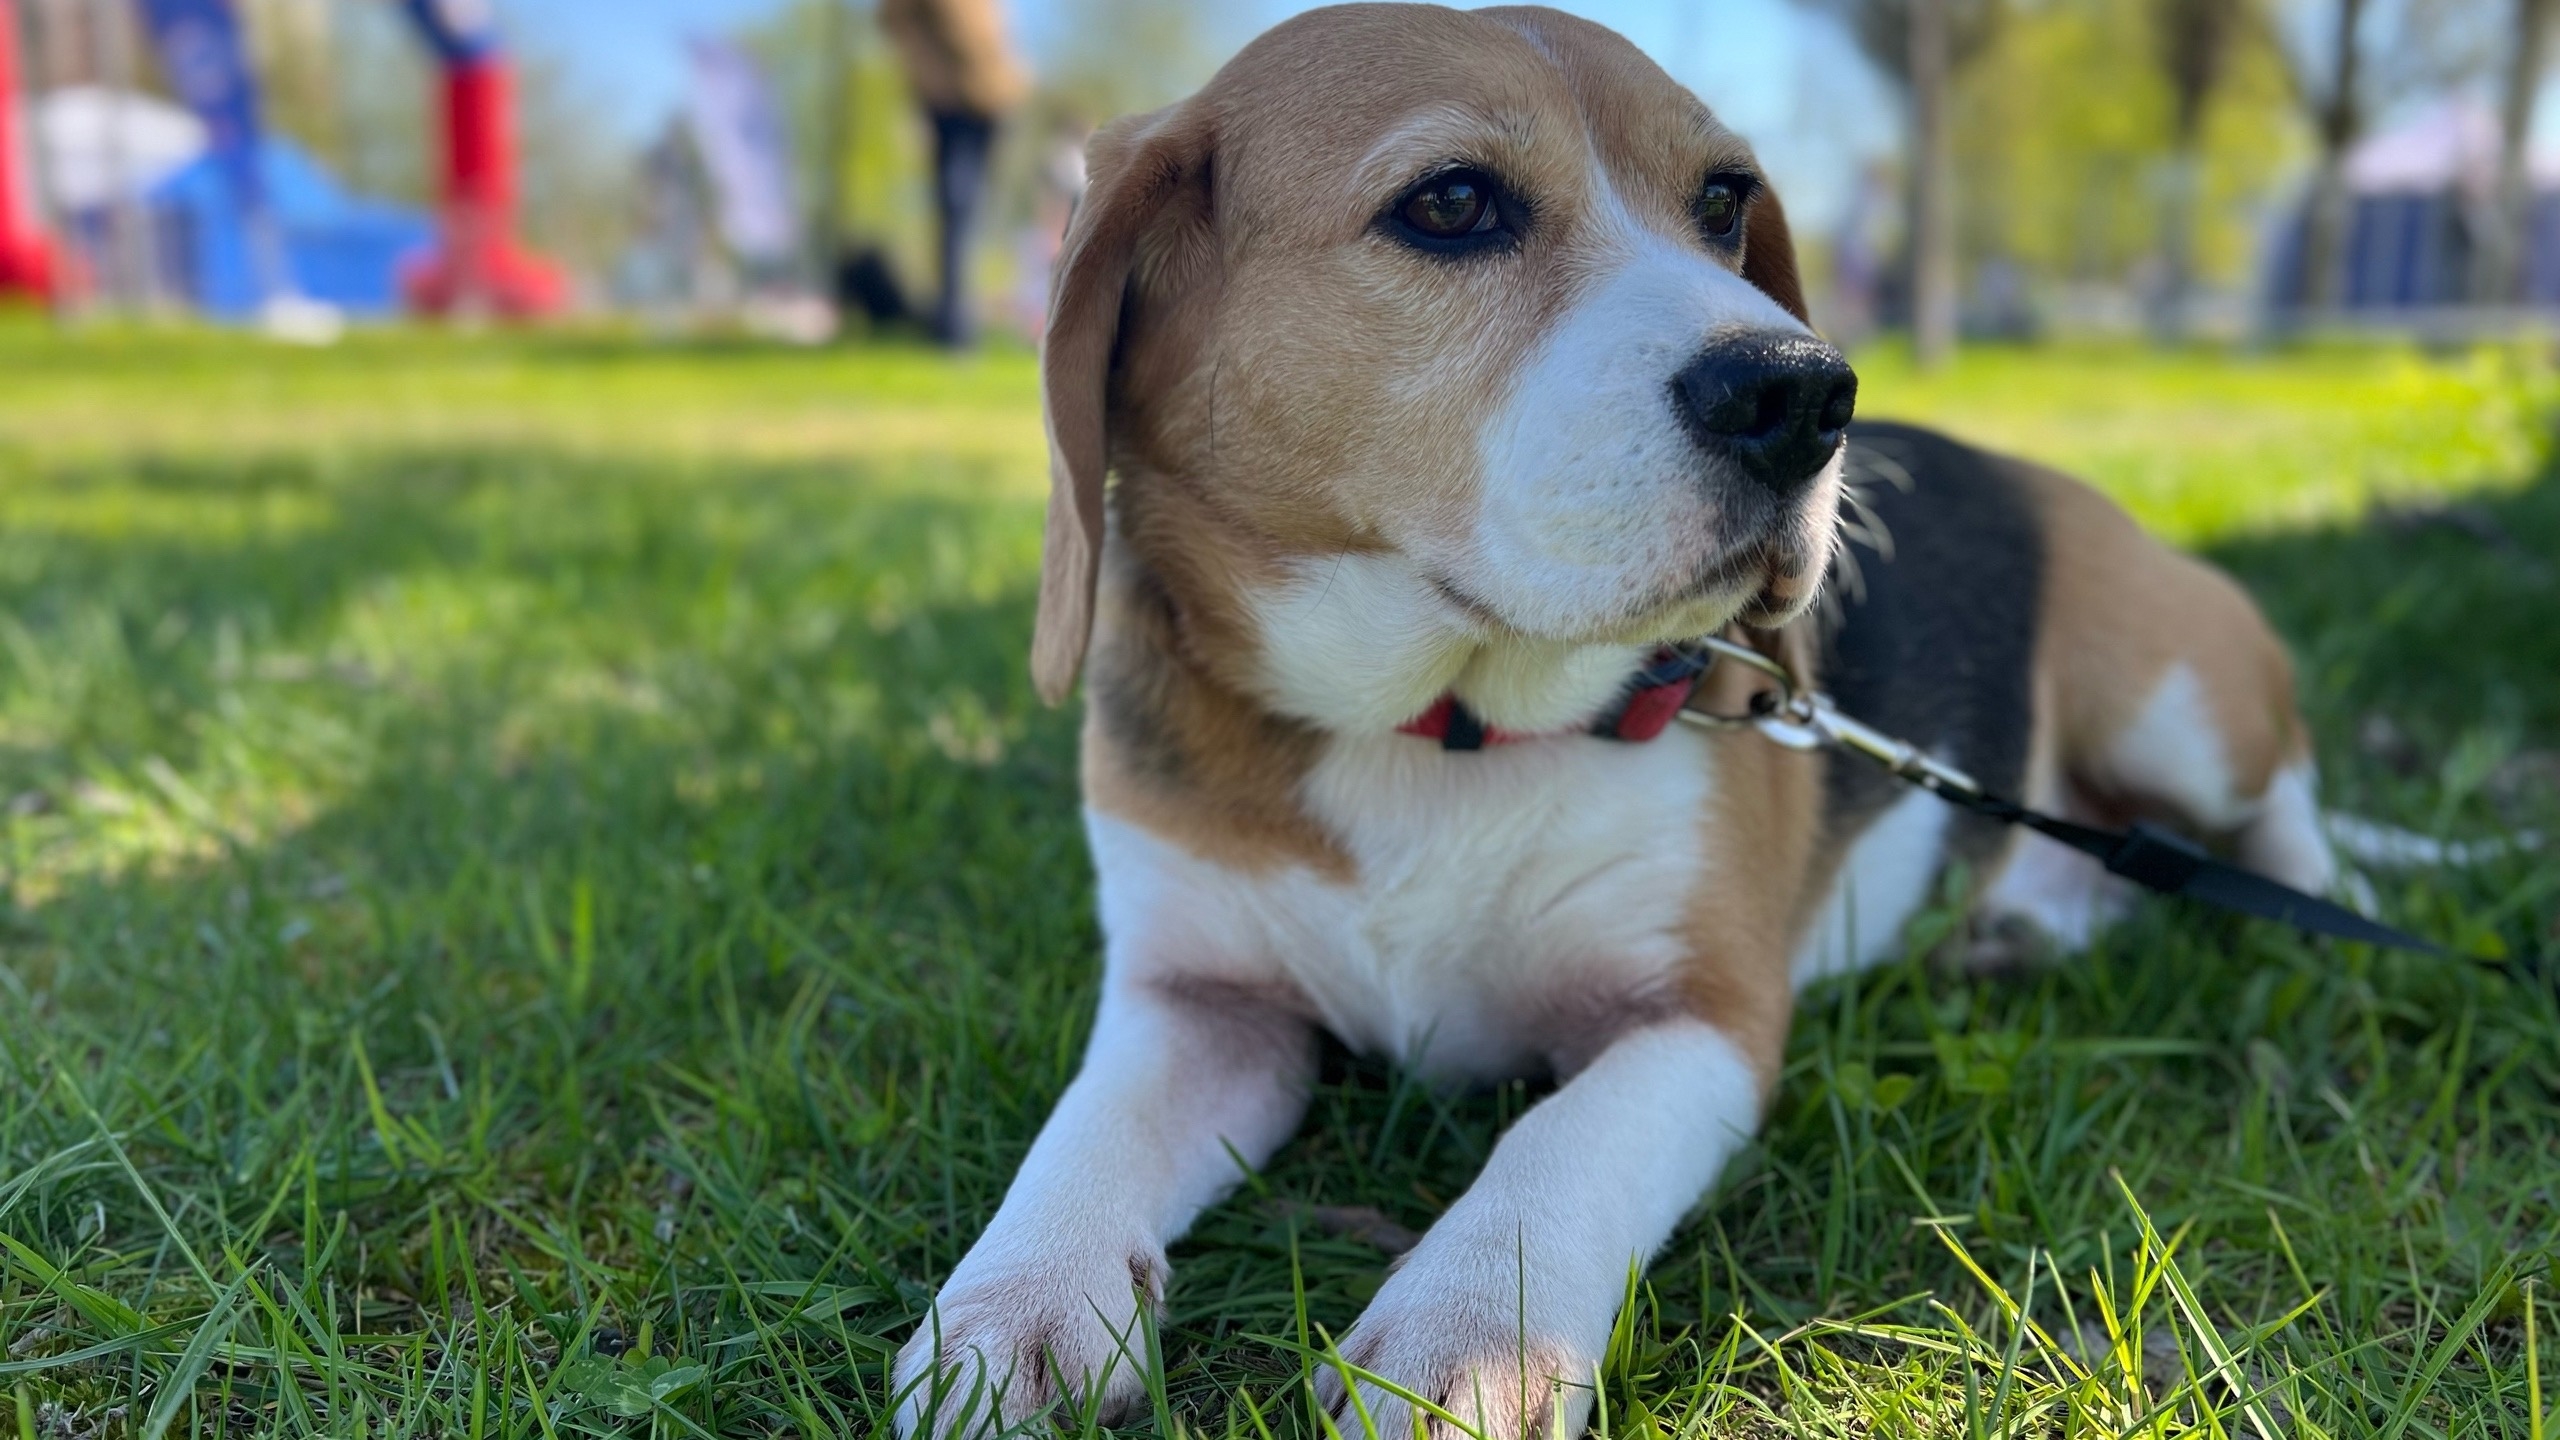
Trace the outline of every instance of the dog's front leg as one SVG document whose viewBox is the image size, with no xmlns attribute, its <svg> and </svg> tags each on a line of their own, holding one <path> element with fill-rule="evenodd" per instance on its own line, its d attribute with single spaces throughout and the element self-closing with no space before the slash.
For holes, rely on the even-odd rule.
<svg viewBox="0 0 2560 1440">
<path fill-rule="evenodd" d="M 1593 1379 L 1633 1267 L 1649 1259 L 1758 1123 L 1761 1083 L 1737 1046 L 1712 1025 L 1686 1018 L 1630 1032 L 1505 1133 L 1479 1178 L 1408 1254 L 1340 1345 L 1347 1361 L 1432 1401 L 1485 1437 L 1577 1435 L 1590 1412 Z M 1413 1418 L 1405 1403 L 1364 1382 L 1358 1396 L 1378 1436 L 1411 1436 Z M 1346 1435 L 1358 1435 L 1361 1419 L 1336 1378 L 1322 1387 Z M 1434 1437 L 1458 1433 L 1438 1419 L 1425 1424 Z"/>
<path fill-rule="evenodd" d="M 1288 1136 L 1303 1112 L 1314 1056 L 1313 1032 L 1304 1022 L 1227 988 L 1114 976 L 1107 983 L 1082 1068 L 1042 1129 L 992 1221 L 946 1282 L 894 1367 L 900 1436 L 978 1434 L 1034 1416 L 1063 1395 L 1089 1401 L 1098 1384 L 1106 1414 L 1123 1410 L 1143 1393 L 1145 1345 L 1138 1306 L 1161 1301 L 1168 1272 L 1165 1251 L 1202 1209 L 1242 1178 L 1237 1157 L 1257 1166 Z"/>
</svg>

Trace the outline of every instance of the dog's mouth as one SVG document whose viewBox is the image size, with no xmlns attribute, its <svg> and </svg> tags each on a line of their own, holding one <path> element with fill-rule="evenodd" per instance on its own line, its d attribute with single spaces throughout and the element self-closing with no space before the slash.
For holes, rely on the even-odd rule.
<svg viewBox="0 0 2560 1440">
<path fill-rule="evenodd" d="M 1820 588 L 1827 565 L 1827 554 L 1816 558 L 1794 544 L 1765 542 L 1760 551 L 1761 564 L 1756 573 L 1759 583 L 1737 614 L 1740 621 L 1757 628 L 1773 628 L 1792 620 L 1812 602 Z"/>
<path fill-rule="evenodd" d="M 1637 614 L 1684 607 L 1713 598 L 1729 598 L 1747 588 L 1755 594 L 1767 592 L 1780 568 L 1777 544 L 1769 538 L 1757 538 L 1729 548 L 1722 555 L 1708 559 L 1685 581 L 1676 579 L 1666 584 L 1665 592 L 1651 603 L 1637 608 Z"/>
<path fill-rule="evenodd" d="M 1750 624 L 1777 623 L 1799 611 L 1819 581 L 1818 566 L 1805 551 L 1801 527 L 1790 514 L 1779 514 L 1682 570 L 1665 577 L 1645 592 L 1631 598 L 1621 613 L 1621 624 L 1634 627 L 1670 618 L 1688 622 L 1703 609 L 1721 610 Z"/>
<path fill-rule="evenodd" d="M 1766 534 L 1733 544 L 1652 585 L 1588 626 L 1586 639 L 1596 642 L 1689 638 L 1669 631 L 1718 629 L 1724 618 L 1699 619 L 1703 612 L 1712 611 L 1756 625 L 1781 623 L 1801 609 L 1812 587 L 1808 566 L 1780 534 Z M 1433 572 L 1428 579 L 1439 596 L 1477 627 L 1494 632 L 1519 629 L 1499 609 L 1445 574 Z"/>
</svg>

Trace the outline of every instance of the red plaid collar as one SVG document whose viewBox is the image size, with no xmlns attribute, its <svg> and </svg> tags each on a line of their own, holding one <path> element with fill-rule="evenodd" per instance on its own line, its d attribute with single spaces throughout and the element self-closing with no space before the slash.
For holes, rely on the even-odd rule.
<svg viewBox="0 0 2560 1440">
<path fill-rule="evenodd" d="M 1669 727 L 1713 661 L 1712 653 L 1667 646 L 1658 649 L 1645 667 L 1630 677 L 1617 700 L 1586 727 L 1554 731 L 1516 732 L 1486 725 L 1452 694 L 1445 694 L 1424 712 L 1398 727 L 1399 733 L 1437 740 L 1444 750 L 1465 751 L 1577 733 L 1638 744 L 1654 739 Z"/>
</svg>

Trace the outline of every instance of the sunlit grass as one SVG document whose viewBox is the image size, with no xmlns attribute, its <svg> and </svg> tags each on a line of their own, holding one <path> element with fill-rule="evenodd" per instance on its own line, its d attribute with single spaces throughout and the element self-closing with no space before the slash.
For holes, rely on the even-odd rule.
<svg viewBox="0 0 2560 1440">
<path fill-rule="evenodd" d="M 367 336 L 327 353 L 194 333 L 54 337 L 0 328 L 0 1430 L 59 1440 L 226 1433 L 500 1437 L 869 1434 L 884 1411 L 883 1361 L 986 1216 L 1075 1059 L 1091 1009 L 1095 941 L 1073 795 L 1074 716 L 1036 706 L 1023 667 L 1044 474 L 1030 357 L 658 346 L 611 337 Z M 1599 1384 L 1613 1435 L 2537 1435 L 2531 1376 L 2549 1358 L 2560 1164 L 2560 861 L 2517 858 L 2470 872 L 2382 879 L 2393 915 L 2501 960 L 2380 956 L 2155 908 L 2078 964 L 1969 979 L 1927 961 L 1949 917 L 1923 920 L 1908 962 L 1809 996 L 1771 1125 L 1639 1287 Z M 2560 743 L 2560 494 L 2544 468 L 2552 371 L 2532 356 L 2337 350 L 2237 356 L 2072 349 L 1976 352 L 1945 378 L 1864 356 L 1866 413 L 1912 415 L 2095 474 L 2148 518 L 2233 563 L 2296 643 L 2332 794 L 2398 822 L 2477 834 L 2554 817 Z M 1342 1333 L 1386 1271 L 1376 1249 L 1302 1225 L 1303 1204 L 1370 1205 L 1420 1227 L 1458 1192 L 1529 1088 L 1450 1097 L 1335 1055 L 1301 1137 L 1178 1251 L 1151 1429 L 1313 1436 L 1297 1337 Z"/>
<path fill-rule="evenodd" d="M 1982 347 L 1965 353 L 1963 363 L 1939 375 L 1919 375 L 1899 347 L 1881 346 L 1858 357 L 1862 415 L 1921 417 L 1981 443 L 2060 465 L 2099 483 L 2153 527 L 2186 543 L 2353 518 L 2374 503 L 2425 499 L 2463 490 L 2513 491 L 2538 474 L 2560 398 L 2560 371 L 2540 352 L 2501 348 L 2433 355 L 2402 345 L 2338 346 L 2264 352 L 2200 350 L 2164 354 L 2126 344 L 2052 348 Z"/>
<path fill-rule="evenodd" d="M 189 329 L 109 328 L 62 343 L 30 323 L 0 317 L 0 449 L 66 456 L 321 454 L 403 447 L 517 447 L 659 461 L 815 460 L 859 455 L 907 467 L 889 482 L 935 483 L 957 467 L 993 465 L 1018 482 L 1045 474 L 1033 356 L 1008 346 L 957 364 L 894 348 L 806 352 L 744 342 L 699 341 L 653 345 L 619 333 L 534 337 L 358 332 L 333 349 L 246 348 L 238 337 Z"/>
</svg>

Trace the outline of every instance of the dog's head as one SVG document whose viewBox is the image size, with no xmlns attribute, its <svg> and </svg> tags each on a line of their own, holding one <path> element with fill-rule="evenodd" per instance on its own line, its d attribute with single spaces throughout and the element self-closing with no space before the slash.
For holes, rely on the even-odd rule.
<svg viewBox="0 0 2560 1440">
<path fill-rule="evenodd" d="M 1108 126 L 1091 144 L 1090 189 L 1065 241 L 1042 364 L 1054 477 L 1033 671 L 1052 700 L 1069 690 L 1090 633 L 1107 467 L 1175 479 L 1190 506 L 1284 569 L 1359 562 L 1401 577 L 1363 603 L 1413 609 L 1394 622 L 1492 643 L 1626 646 L 1787 619 L 1811 601 L 1829 560 L 1854 375 L 1808 327 L 1785 217 L 1748 147 L 1632 45 L 1604 28 L 1544 9 L 1353 5 L 1307 13 L 1257 39 L 1191 100 Z"/>
</svg>

